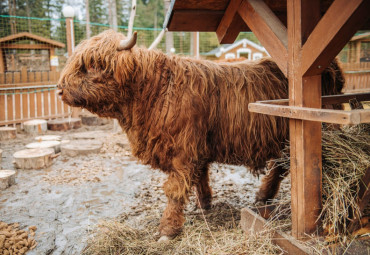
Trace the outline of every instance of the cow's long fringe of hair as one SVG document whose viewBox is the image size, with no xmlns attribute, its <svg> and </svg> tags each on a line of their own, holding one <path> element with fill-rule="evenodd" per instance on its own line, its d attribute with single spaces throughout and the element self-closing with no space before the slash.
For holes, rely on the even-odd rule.
<svg viewBox="0 0 370 255">
<path fill-rule="evenodd" d="M 94 99 L 105 103 L 88 103 L 95 100 L 85 99 L 83 106 L 103 116 L 112 116 L 118 118 L 121 125 L 127 133 L 130 140 L 133 153 L 144 162 L 169 173 L 182 176 L 185 186 L 200 175 L 199 169 L 204 169 L 211 162 L 216 162 L 245 165 L 255 174 L 261 173 L 268 160 L 279 157 L 284 142 L 288 137 L 288 121 L 282 118 L 248 112 L 248 104 L 255 101 L 288 98 L 288 81 L 272 59 L 262 59 L 258 61 L 218 64 L 210 61 L 167 55 L 159 51 L 135 47 L 130 50 L 120 51 L 115 50 L 124 35 L 111 31 L 107 31 L 80 44 L 64 71 L 64 80 L 70 73 L 86 78 L 86 72 L 95 72 L 92 76 L 95 80 L 84 82 L 91 85 L 79 90 L 84 93 L 94 94 Z M 344 82 L 342 74 L 337 62 L 333 62 L 323 75 L 323 94 L 339 94 Z M 93 83 L 101 78 L 104 89 L 91 88 Z M 107 112 L 116 112 L 111 115 Z"/>
</svg>

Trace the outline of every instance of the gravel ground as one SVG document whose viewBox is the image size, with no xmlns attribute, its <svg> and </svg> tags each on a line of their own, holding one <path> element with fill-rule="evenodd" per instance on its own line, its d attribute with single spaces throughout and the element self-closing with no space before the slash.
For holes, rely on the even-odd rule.
<svg viewBox="0 0 370 255">
<path fill-rule="evenodd" d="M 76 135 L 86 132 L 95 139 L 104 142 L 101 153 L 84 156 L 73 157 L 60 156 L 54 159 L 53 165 L 47 169 L 35 170 L 17 170 L 16 184 L 5 190 L 0 192 L 0 220 L 7 223 L 19 223 L 21 229 L 31 226 L 37 226 L 35 238 L 38 244 L 34 249 L 26 254 L 79 254 L 84 247 L 92 227 L 102 220 L 118 217 L 123 214 L 129 215 L 130 221 L 133 225 L 140 220 L 153 205 L 164 208 L 167 201 L 161 189 L 166 176 L 159 171 L 139 163 L 136 159 L 132 157 L 126 136 L 122 133 L 116 134 L 112 133 L 112 124 L 101 126 L 84 126 L 79 129 L 63 132 L 47 131 L 51 135 L 61 135 L 63 139 L 71 140 Z M 253 176 L 243 167 L 217 164 L 213 164 L 211 172 L 211 183 L 214 193 L 214 201 L 228 203 L 238 209 L 249 205 L 253 202 L 255 193 L 260 183 L 259 179 Z M 0 141 L 0 148 L 4 151 L 1 165 L 2 169 L 14 169 L 12 156 L 14 152 L 25 148 L 26 144 L 32 142 L 34 138 L 19 131 L 16 140 Z M 186 213 L 192 210 L 196 206 L 192 197 Z"/>
</svg>

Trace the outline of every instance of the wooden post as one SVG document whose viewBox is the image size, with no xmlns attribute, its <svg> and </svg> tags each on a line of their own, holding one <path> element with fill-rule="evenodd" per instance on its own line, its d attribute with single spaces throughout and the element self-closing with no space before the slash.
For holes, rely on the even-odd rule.
<svg viewBox="0 0 370 255">
<path fill-rule="evenodd" d="M 3 50 L 4 49 L 0 48 L 0 73 L 4 73 L 5 71 L 5 53 L 4 55 Z"/>
<path fill-rule="evenodd" d="M 297 238 L 302 238 L 307 234 L 313 233 L 317 230 L 318 218 L 321 208 L 321 189 L 322 185 L 321 178 L 321 123 L 318 122 L 290 119 L 290 142 L 292 197 L 291 205 L 292 207 L 292 235 Z M 299 0 L 293 0 L 287 2 L 288 28 L 288 63 L 289 97 L 291 106 L 296 106 L 316 108 L 321 108 L 321 75 L 317 75 L 309 77 L 303 77 L 301 71 L 301 54 L 302 46 L 316 24 L 319 18 L 319 1 Z M 311 8 L 306 8 L 309 3 Z"/>
</svg>

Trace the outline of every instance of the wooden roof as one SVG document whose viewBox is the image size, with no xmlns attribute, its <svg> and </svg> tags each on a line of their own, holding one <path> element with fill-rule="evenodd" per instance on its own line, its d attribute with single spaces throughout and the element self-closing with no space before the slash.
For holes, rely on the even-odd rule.
<svg viewBox="0 0 370 255">
<path fill-rule="evenodd" d="M 185 0 L 187 1 L 179 0 L 172 0 L 165 20 L 164 27 L 171 31 L 189 31 L 214 32 L 218 30 L 221 20 L 223 19 L 230 2 L 230 0 Z M 286 27 L 287 21 L 287 0 L 265 0 L 265 2 L 276 16 Z M 240 17 L 239 15 L 235 15 L 232 21 L 233 32 L 220 40 L 221 43 L 232 43 L 236 38 L 240 32 L 251 31 L 251 30 Z M 321 17 L 325 13 L 333 1 L 334 0 L 321 0 L 320 5 Z M 370 20 L 368 20 L 366 24 L 361 29 L 366 30 L 370 30 Z"/>
<path fill-rule="evenodd" d="M 47 44 L 51 46 L 53 46 L 53 48 L 64 48 L 66 44 L 56 41 L 46 38 L 27 32 L 21 32 L 23 33 L 18 33 L 13 35 L 5 36 L 7 37 L 0 38 L 0 48 L 5 44 L 9 45 L 11 42 L 12 41 L 19 39 L 23 39 L 21 40 L 28 39 L 35 40 L 41 43 Z"/>
</svg>

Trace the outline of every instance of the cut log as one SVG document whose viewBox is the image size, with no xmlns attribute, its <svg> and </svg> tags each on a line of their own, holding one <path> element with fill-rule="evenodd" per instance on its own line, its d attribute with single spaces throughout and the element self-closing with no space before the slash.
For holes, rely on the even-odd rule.
<svg viewBox="0 0 370 255">
<path fill-rule="evenodd" d="M 82 114 L 81 116 L 80 114 L 82 124 L 84 125 L 93 126 L 104 125 L 109 123 L 109 120 L 104 118 L 101 118 L 96 115 L 90 114 Z"/>
<path fill-rule="evenodd" d="M 44 141 L 59 141 L 61 140 L 61 136 L 57 135 L 46 135 L 42 136 L 39 136 L 35 137 L 35 140 L 39 142 Z"/>
<path fill-rule="evenodd" d="M 17 168 L 24 169 L 38 169 L 45 168 L 49 166 L 53 163 L 52 158 L 54 154 L 54 149 L 48 148 L 39 148 L 37 149 L 28 149 L 19 151 L 13 154 L 13 156 L 15 160 L 15 164 Z"/>
<path fill-rule="evenodd" d="M 54 149 L 55 153 L 56 153 L 60 152 L 60 148 L 61 142 L 59 141 L 42 141 L 40 142 L 36 142 L 27 144 L 26 147 L 26 148 L 30 149 L 41 148 L 50 148 Z"/>
<path fill-rule="evenodd" d="M 106 132 L 102 131 L 86 131 L 88 132 L 83 132 L 71 134 L 69 137 L 74 140 L 85 139 L 95 139 L 99 137 L 99 138 L 104 137 L 108 135 Z"/>
<path fill-rule="evenodd" d="M 15 184 L 15 179 L 16 171 L 12 170 L 0 170 L 0 191 L 3 190 L 4 190 L 14 184 Z"/>
<path fill-rule="evenodd" d="M 42 134 L 46 132 L 47 130 L 47 121 L 45 120 L 39 119 L 35 119 L 33 120 L 32 120 L 24 122 L 24 130 L 26 133 L 35 135 L 38 134 Z"/>
<path fill-rule="evenodd" d="M 0 141 L 3 140 L 13 139 L 16 138 L 16 128 L 8 127 L 0 127 Z"/>
<path fill-rule="evenodd" d="M 79 118 L 67 118 L 65 119 L 57 119 L 48 121 L 47 126 L 49 130 L 58 131 L 67 131 L 67 130 L 80 128 L 82 124 L 81 123 L 81 119 Z"/>
<path fill-rule="evenodd" d="M 97 153 L 101 150 L 103 143 L 99 141 L 89 140 L 77 140 L 73 141 L 70 141 L 69 143 L 61 145 L 61 151 L 63 155 L 66 155 L 72 157 L 80 155 L 86 155 L 92 153 Z"/>
</svg>

